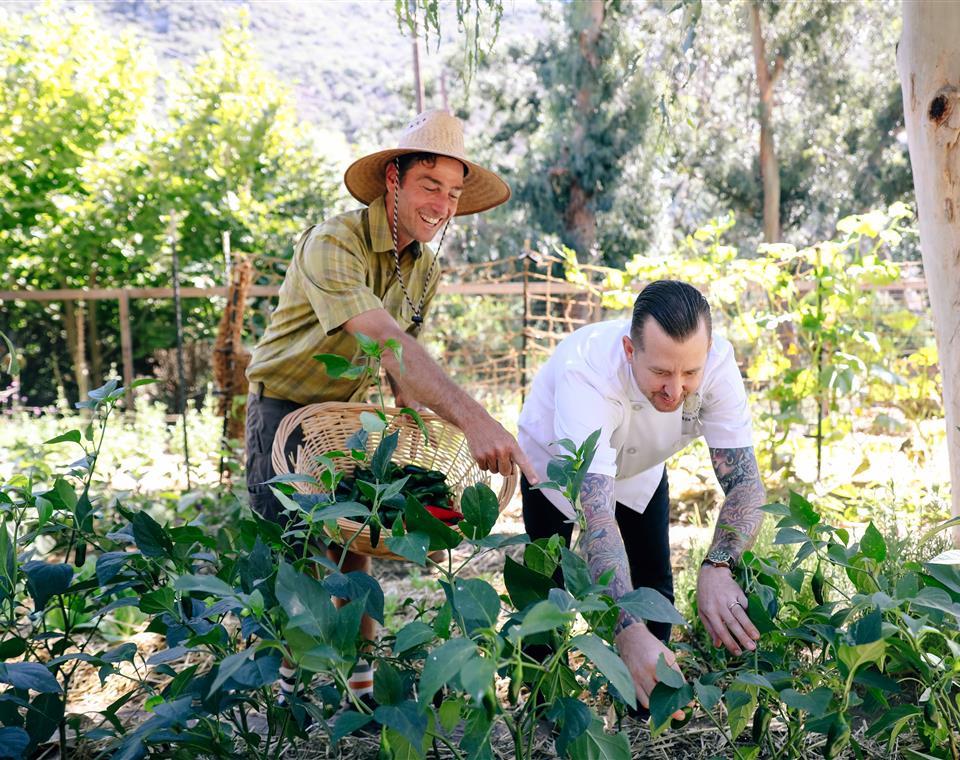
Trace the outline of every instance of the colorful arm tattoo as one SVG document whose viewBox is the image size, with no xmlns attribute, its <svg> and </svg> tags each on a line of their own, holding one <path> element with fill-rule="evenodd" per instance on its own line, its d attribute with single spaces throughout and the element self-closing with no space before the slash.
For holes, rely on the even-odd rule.
<svg viewBox="0 0 960 760">
<path fill-rule="evenodd" d="M 614 571 L 607 588 L 609 593 L 614 600 L 633 590 L 628 561 L 623 541 L 615 516 L 614 477 L 587 473 L 584 479 L 580 494 L 586 525 L 585 541 L 588 568 L 595 583 L 608 571 Z M 622 630 L 639 620 L 622 611 L 615 630 L 618 635 Z"/>
<path fill-rule="evenodd" d="M 766 503 L 766 492 L 760 476 L 757 461 L 752 447 L 738 448 L 711 448 L 710 453 L 714 470 L 726 497 L 720 511 L 711 549 L 725 549 L 735 558 L 739 558 L 742 553 L 752 545 L 762 523 L 763 515 L 759 508 Z"/>
</svg>

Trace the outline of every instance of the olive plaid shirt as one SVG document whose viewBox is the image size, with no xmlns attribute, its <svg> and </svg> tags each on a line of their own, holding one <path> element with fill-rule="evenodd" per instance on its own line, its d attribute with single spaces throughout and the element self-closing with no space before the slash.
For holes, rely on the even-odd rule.
<svg viewBox="0 0 960 760">
<path fill-rule="evenodd" d="M 297 243 L 268 327 L 254 350 L 247 374 L 249 381 L 263 384 L 268 394 L 303 404 L 330 401 L 354 401 L 362 399 L 369 383 L 365 380 L 331 379 L 313 355 L 320 353 L 337 354 L 355 362 L 361 357 L 356 340 L 341 328 L 346 321 L 368 310 L 385 308 L 405 331 L 416 337 L 419 328 L 412 322 L 413 310 L 404 298 L 395 270 L 392 241 L 383 198 L 379 198 L 366 208 L 341 214 L 306 230 Z M 440 273 L 437 266 L 427 284 L 426 279 L 434 253 L 424 246 L 423 256 L 416 241 L 404 250 L 400 258 L 401 275 L 415 306 L 425 292 L 424 315 L 436 292 Z"/>
</svg>

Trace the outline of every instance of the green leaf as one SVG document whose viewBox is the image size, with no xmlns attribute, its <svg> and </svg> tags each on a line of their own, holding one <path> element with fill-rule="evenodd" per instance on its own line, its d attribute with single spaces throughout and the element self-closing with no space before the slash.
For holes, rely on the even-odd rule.
<svg viewBox="0 0 960 760">
<path fill-rule="evenodd" d="M 752 592 L 748 597 L 748 605 L 747 610 L 748 616 L 760 633 L 763 634 L 777 630 L 777 626 L 771 617 L 766 607 L 763 603 L 758 594 Z"/>
<path fill-rule="evenodd" d="M 556 740 L 556 748 L 558 755 L 562 757 L 566 756 L 569 743 L 584 734 L 589 727 L 594 716 L 589 707 L 578 699 L 567 697 L 560 697 L 549 712 L 549 717 L 560 724 L 561 730 Z"/>
<path fill-rule="evenodd" d="M 871 737 L 888 734 L 888 751 L 892 749 L 897 737 L 912 719 L 922 716 L 923 710 L 915 705 L 901 704 L 886 710 L 876 719 L 872 721 L 865 735 Z"/>
<path fill-rule="evenodd" d="M 412 750 L 417 751 L 422 747 L 428 724 L 428 717 L 421 712 L 417 703 L 410 699 L 398 705 L 380 705 L 374 711 L 374 719 L 383 725 L 395 731 L 410 743 Z"/>
<path fill-rule="evenodd" d="M 385 430 L 387 426 L 387 422 L 382 413 L 376 412 L 362 412 L 359 417 L 363 430 L 369 434 L 374 433 L 380 433 Z"/>
<path fill-rule="evenodd" d="M 603 721 L 598 718 L 593 718 L 588 728 L 569 744 L 569 757 L 573 760 L 630 760 L 631 756 L 630 747 L 625 733 L 607 734 L 604 730 Z"/>
<path fill-rule="evenodd" d="M 937 564 L 960 565 L 960 549 L 953 549 L 942 552 L 928 561 L 932 564 Z"/>
<path fill-rule="evenodd" d="M 588 567 L 582 557 L 566 548 L 561 546 L 561 564 L 565 585 L 568 591 L 577 598 L 581 597 L 593 587 L 593 582 Z"/>
<path fill-rule="evenodd" d="M 499 504 L 496 496 L 487 485 L 480 483 L 464 489 L 460 504 L 461 510 L 465 518 L 460 527 L 464 534 L 470 539 L 479 540 L 490 534 L 499 516 Z"/>
<path fill-rule="evenodd" d="M 833 691 L 827 687 L 819 687 L 805 694 L 791 688 L 787 688 L 780 692 L 780 699 L 790 708 L 804 711 L 813 716 L 821 715 L 825 713 L 833 697 Z"/>
<path fill-rule="evenodd" d="M 53 693 L 40 693 L 32 701 L 26 715 L 25 728 L 31 740 L 31 747 L 36 747 L 50 738 L 57 729 L 60 722 L 64 715 L 64 699 L 62 695 Z"/>
<path fill-rule="evenodd" d="M 145 511 L 140 511 L 132 515 L 131 521 L 135 543 L 142 554 L 147 557 L 158 557 L 173 558 L 173 544 L 165 529 L 161 526 Z"/>
<path fill-rule="evenodd" d="M 597 668 L 611 684 L 626 703 L 632 707 L 636 706 L 636 691 L 629 671 L 621 658 L 598 637 L 593 634 L 585 634 L 574 637 L 571 641 L 571 646 L 580 650 Z"/>
<path fill-rule="evenodd" d="M 683 687 L 684 683 L 684 679 L 681 673 L 668 665 L 662 652 L 661 651 L 656 664 L 656 677 L 659 682 L 672 689 L 679 689 Z"/>
<path fill-rule="evenodd" d="M 523 563 L 526 567 L 535 572 L 547 577 L 551 577 L 559 564 L 558 560 L 558 556 L 548 549 L 548 539 L 540 539 L 527 545 L 524 550 Z"/>
<path fill-rule="evenodd" d="M 154 614 L 166 612 L 173 612 L 176 601 L 174 589 L 168 586 L 163 586 L 140 596 L 138 607 L 142 612 L 149 614 Z"/>
<path fill-rule="evenodd" d="M 452 529 L 440 520 L 428 513 L 417 499 L 408 495 L 405 502 L 404 514 L 406 529 L 411 532 L 420 532 L 430 537 L 430 551 L 454 549 L 462 543 L 463 535 Z"/>
<path fill-rule="evenodd" d="M 324 578 L 322 586 L 332 595 L 343 599 L 364 601 L 365 614 L 382 624 L 384 623 L 384 593 L 379 583 L 369 575 L 360 571 L 351 571 L 345 574 L 333 573 Z"/>
<path fill-rule="evenodd" d="M 451 732 L 455 726 L 459 723 L 461 711 L 461 704 L 460 699 L 445 699 L 438 710 L 438 715 L 440 724 L 447 733 Z"/>
<path fill-rule="evenodd" d="M 404 695 L 403 682 L 399 671 L 387 661 L 380 661 L 374 675 L 373 696 L 378 705 L 397 705 L 403 701 Z"/>
<path fill-rule="evenodd" d="M 30 744 L 30 737 L 24 729 L 19 727 L 0 727 L 0 758 L 12 758 L 15 760 L 22 758 L 27 749 Z"/>
<path fill-rule="evenodd" d="M 492 658 L 478 656 L 467 660 L 461 669 L 460 676 L 460 681 L 465 693 L 478 703 L 482 700 L 484 694 L 494 689 L 495 684 L 496 664 Z"/>
<path fill-rule="evenodd" d="M 378 482 L 385 482 L 387 479 L 387 472 L 390 461 L 397 447 L 399 439 L 399 431 L 395 431 L 382 437 L 375 450 L 371 460 L 370 468 Z"/>
<path fill-rule="evenodd" d="M 425 662 L 419 685 L 419 697 L 421 704 L 427 705 L 439 689 L 459 674 L 465 663 L 471 659 L 478 656 L 476 644 L 469 639 L 457 638 L 446 642 L 429 653 Z"/>
<path fill-rule="evenodd" d="M 655 730 L 664 726 L 669 722 L 673 713 L 684 708 L 693 698 L 693 687 L 687 683 L 683 683 L 682 678 L 680 687 L 675 688 L 662 681 L 656 684 L 650 696 L 650 713 L 652 724 Z M 660 658 L 664 658 L 661 653 Z"/>
<path fill-rule="evenodd" d="M 883 639 L 871 643 L 856 645 L 840 644 L 837 648 L 837 656 L 846 666 L 849 672 L 854 672 L 860 667 L 868 663 L 876 663 L 882 670 L 882 664 L 886 649 L 886 643 Z"/>
<path fill-rule="evenodd" d="M 74 575 L 74 569 L 70 564 L 62 563 L 54 564 L 36 560 L 32 560 L 23 564 L 22 569 L 27 578 L 27 588 L 34 601 L 36 610 L 43 610 L 51 597 L 66 592 L 69 587 Z"/>
<path fill-rule="evenodd" d="M 452 588 L 443 581 L 441 585 L 447 593 L 447 597 L 454 609 L 463 617 L 466 624 L 471 630 L 476 627 L 495 628 L 498 619 L 501 603 L 499 596 L 495 589 L 486 582 L 476 578 L 463 579 L 456 577 Z"/>
<path fill-rule="evenodd" d="M 412 621 L 405 626 L 397 633 L 394 648 L 395 653 L 400 654 L 420 646 L 429 642 L 434 638 L 435 634 L 432 628 L 424 623 L 419 621 Z"/>
<path fill-rule="evenodd" d="M 738 689 L 731 689 L 727 691 L 724 702 L 727 710 L 728 723 L 731 730 L 731 738 L 736 738 L 741 734 L 757 707 L 756 687 L 750 687 L 749 691 Z"/>
<path fill-rule="evenodd" d="M 374 358 L 380 358 L 382 351 L 380 344 L 377 340 L 359 332 L 355 332 L 354 336 L 362 353 L 366 356 Z"/>
<path fill-rule="evenodd" d="M 42 693 L 52 693 L 59 694 L 63 691 L 56 679 L 44 665 L 36 662 L 19 662 L 17 663 L 0 663 L 0 683 L 6 683 L 17 689 L 30 690 Z"/>
<path fill-rule="evenodd" d="M 766 677 L 758 673 L 744 672 L 737 675 L 735 682 L 741 683 L 754 686 L 764 689 L 776 696 L 777 691 Z"/>
<path fill-rule="evenodd" d="M 860 550 L 864 555 L 878 562 L 883 562 L 887 555 L 887 549 L 886 544 L 882 536 L 871 521 L 868 525 L 860 541 Z"/>
<path fill-rule="evenodd" d="M 338 378 L 355 379 L 359 378 L 364 373 L 365 367 L 353 365 L 348 359 L 342 356 L 334 354 L 319 354 L 312 357 L 321 363 L 329 376 L 334 379 Z"/>
<path fill-rule="evenodd" d="M 208 693 L 208 697 L 212 697 L 224 684 L 229 679 L 241 669 L 246 663 L 252 659 L 256 651 L 255 647 L 250 647 L 246 649 L 227 656 L 219 664 L 217 668 L 217 674 L 210 686 Z"/>
<path fill-rule="evenodd" d="M 705 684 L 696 678 L 693 683 L 695 694 L 702 707 L 707 711 L 711 711 L 720 701 L 722 696 L 722 692 L 720 688 L 713 685 Z"/>
<path fill-rule="evenodd" d="M 72 442 L 77 444 L 81 444 L 82 438 L 81 434 L 79 430 L 72 430 L 59 435 L 44 442 L 43 445 L 48 445 L 63 442 Z"/>
<path fill-rule="evenodd" d="M 311 512 L 311 516 L 314 520 L 321 521 L 335 520 L 342 518 L 361 518 L 364 520 L 370 516 L 370 509 L 358 502 L 350 501 L 344 502 L 338 502 L 325 506 L 318 506 Z"/>
<path fill-rule="evenodd" d="M 821 517 L 809 501 L 796 492 L 790 491 L 789 507 L 792 518 L 804 529 L 808 530 L 821 521 Z"/>
<path fill-rule="evenodd" d="M 686 627 L 687 623 L 685 619 L 668 599 L 653 588 L 641 587 L 620 597 L 617 604 L 621 609 L 636 618 L 646 621 L 663 622 Z"/>
<path fill-rule="evenodd" d="M 2 339 L 7 349 L 7 354 L 0 360 L 0 364 L 6 363 L 5 371 L 11 376 L 19 375 L 20 371 L 20 367 L 14 347 L 7 335 L 0 331 L 0 339 Z"/>
<path fill-rule="evenodd" d="M 503 578 L 507 592 L 516 609 L 522 610 L 530 605 L 547 598 L 550 589 L 558 587 L 552 577 L 546 576 L 532 570 L 516 562 L 511 557 L 506 556 L 504 562 Z"/>
<path fill-rule="evenodd" d="M 236 592 L 230 585 L 214 575 L 185 575 L 177 578 L 174 583 L 174 589 L 185 592 L 197 592 L 218 597 L 230 597 L 235 596 Z"/>
<path fill-rule="evenodd" d="M 792 527 L 786 527 L 778 530 L 774 540 L 774 545 L 787 545 L 810 542 L 809 536 L 804 532 Z"/>
<path fill-rule="evenodd" d="M 13 636 L 0 642 L 0 660 L 6 660 L 18 658 L 26 651 L 26 640 L 18 636 Z"/>
<path fill-rule="evenodd" d="M 430 542 L 430 537 L 424 533 L 417 531 L 407 533 L 402 536 L 388 536 L 384 542 L 390 551 L 421 566 L 425 566 Z"/>
<path fill-rule="evenodd" d="M 874 642 L 882 638 L 882 614 L 878 608 L 874 608 L 873 610 L 862 617 L 851 626 L 850 633 L 855 644 L 866 644 Z"/>
<path fill-rule="evenodd" d="M 551 630 L 564 626 L 572 622 L 576 617 L 575 613 L 561 610 L 553 601 L 545 600 L 537 603 L 528 610 L 524 616 L 520 629 L 520 635 L 524 637 Z"/>
<path fill-rule="evenodd" d="M 960 566 L 950 564 L 936 563 L 924 563 L 923 568 L 929 575 L 955 595 L 960 595 Z"/>
<path fill-rule="evenodd" d="M 373 719 L 372 715 L 359 713 L 354 711 L 349 711 L 340 714 L 334 721 L 330 736 L 330 742 L 334 745 L 342 739 L 352 734 L 356 731 L 369 723 Z"/>
</svg>

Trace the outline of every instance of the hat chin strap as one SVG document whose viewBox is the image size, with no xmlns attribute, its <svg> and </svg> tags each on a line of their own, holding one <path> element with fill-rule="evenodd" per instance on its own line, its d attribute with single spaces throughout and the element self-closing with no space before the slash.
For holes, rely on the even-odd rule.
<svg viewBox="0 0 960 760">
<path fill-rule="evenodd" d="M 423 322 L 422 314 L 427 288 L 435 270 L 446 232 L 449 227 L 450 219 L 445 223 L 432 261 L 426 276 L 419 303 L 415 306 L 409 294 L 401 273 L 398 243 L 398 220 L 400 173 L 399 157 L 395 157 L 393 161 L 396 171 L 396 180 L 393 203 L 393 216 L 391 228 L 393 247 L 393 253 L 395 265 L 395 272 L 403 293 L 406 302 L 413 313 L 412 322 L 419 328 Z"/>
</svg>

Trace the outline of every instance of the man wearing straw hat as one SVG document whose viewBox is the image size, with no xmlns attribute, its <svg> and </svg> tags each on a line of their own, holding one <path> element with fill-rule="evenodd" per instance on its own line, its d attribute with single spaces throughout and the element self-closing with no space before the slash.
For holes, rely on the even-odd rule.
<svg viewBox="0 0 960 760">
<path fill-rule="evenodd" d="M 420 113 L 405 129 L 396 148 L 380 151 L 357 160 L 345 171 L 345 187 L 366 207 L 337 216 L 306 230 L 298 241 L 268 327 L 254 351 L 247 373 L 250 383 L 246 429 L 247 480 L 252 506 L 264 518 L 283 524 L 287 516 L 265 482 L 275 475 L 271 462 L 271 451 L 278 425 L 285 415 L 309 403 L 362 400 L 368 384 L 365 379 L 328 378 L 312 357 L 317 354 L 338 354 L 351 361 L 358 357 L 357 333 L 379 340 L 395 339 L 402 347 L 403 372 L 391 351 L 385 352 L 383 362 L 398 406 L 425 406 L 464 431 L 471 452 L 481 468 L 507 476 L 515 464 L 535 480 L 533 472 L 515 439 L 471 397 L 454 383 L 416 340 L 438 285 L 440 273 L 438 263 L 443 238 L 453 217 L 482 212 L 508 201 L 511 190 L 501 178 L 466 158 L 460 121 L 443 110 Z M 361 662 L 350 683 L 357 694 L 372 692 L 372 670 Z M 370 571 L 369 557 L 348 552 L 343 571 Z M 365 616 L 361 628 L 361 636 L 371 641 L 375 635 L 375 621 Z M 439 234 L 435 252 L 425 246 Z M 297 440 L 289 440 L 288 447 L 295 451 Z"/>
</svg>

